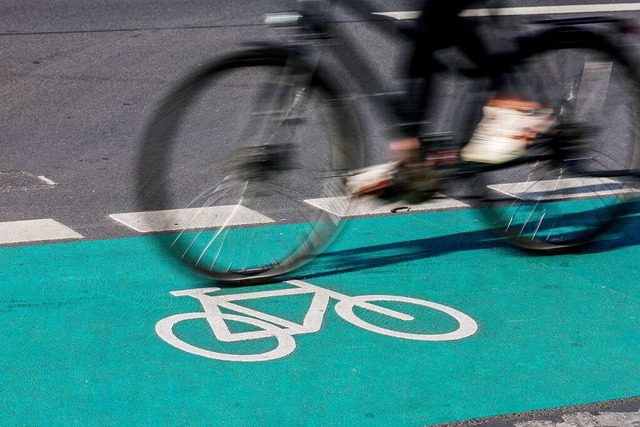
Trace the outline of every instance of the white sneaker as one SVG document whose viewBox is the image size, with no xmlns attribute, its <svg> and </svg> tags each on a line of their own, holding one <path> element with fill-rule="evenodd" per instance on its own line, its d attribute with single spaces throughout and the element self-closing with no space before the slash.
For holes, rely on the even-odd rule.
<svg viewBox="0 0 640 427">
<path fill-rule="evenodd" d="M 353 196 L 358 197 L 379 192 L 389 187 L 392 182 L 400 162 L 391 162 L 368 167 L 358 171 L 353 175 L 347 178 L 345 185 L 347 189 Z"/>
<path fill-rule="evenodd" d="M 523 155 L 530 144 L 540 135 L 550 132 L 556 124 L 555 116 L 551 108 L 546 108 L 541 104 L 536 102 L 502 99 L 492 99 L 483 109 L 483 117 L 468 144 L 462 149 L 460 156 L 462 160 L 481 163 L 498 164 L 513 160 Z"/>
</svg>

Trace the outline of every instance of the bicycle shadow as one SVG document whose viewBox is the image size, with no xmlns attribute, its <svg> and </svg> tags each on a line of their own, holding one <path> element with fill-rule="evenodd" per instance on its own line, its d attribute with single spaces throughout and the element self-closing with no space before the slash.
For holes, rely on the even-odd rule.
<svg viewBox="0 0 640 427">
<path fill-rule="evenodd" d="M 503 237 L 499 237 L 490 228 L 435 237 L 400 241 L 348 249 L 335 249 L 340 244 L 339 239 L 324 252 L 316 257 L 309 265 L 294 273 L 295 277 L 314 278 L 361 271 L 373 268 L 401 264 L 425 258 L 437 257 L 451 253 L 501 248 L 529 256 L 550 256 L 550 254 L 523 250 L 510 245 Z M 640 208 L 632 208 L 627 215 L 623 216 L 603 235 L 586 246 L 571 251 L 564 254 L 596 254 L 627 247 L 640 246 L 640 233 L 631 232 L 640 228 Z"/>
</svg>

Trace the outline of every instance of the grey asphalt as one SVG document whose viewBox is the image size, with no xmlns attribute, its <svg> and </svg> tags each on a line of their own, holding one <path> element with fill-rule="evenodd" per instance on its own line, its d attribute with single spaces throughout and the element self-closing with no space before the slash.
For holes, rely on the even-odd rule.
<svg viewBox="0 0 640 427">
<path fill-rule="evenodd" d="M 581 405 L 515 414 L 509 414 L 497 417 L 469 420 L 439 425 L 433 427 L 463 427 L 467 426 L 482 427 L 636 427 L 640 421 L 640 397 L 614 400 Z"/>
<path fill-rule="evenodd" d="M 0 48 L 3 60 L 0 66 L 0 89 L 3 101 L 0 110 L 3 119 L 1 171 L 26 173 L 32 176 L 44 176 L 58 184 L 51 188 L 15 182 L 14 175 L 4 175 L 0 221 L 43 218 L 55 218 L 89 238 L 115 236 L 129 232 L 107 219 L 108 214 L 135 211 L 133 175 L 141 133 L 154 106 L 179 78 L 214 56 L 239 46 L 242 41 L 265 38 L 265 30 L 260 24 L 265 11 L 291 10 L 292 3 L 267 1 L 238 3 L 197 1 L 193 2 L 102 2 L 98 4 L 79 1 L 55 2 L 3 2 L 0 23 Z"/>
<path fill-rule="evenodd" d="M 270 0 L 234 2 L 197 0 L 191 1 L 94 1 L 66 0 L 53 2 L 4 0 L 0 3 L 0 91 L 2 98 L 0 114 L 3 118 L 3 131 L 1 135 L 0 180 L 0 221 L 52 218 L 91 238 L 123 236 L 131 232 L 108 218 L 109 214 L 136 211 L 134 180 L 135 158 L 143 130 L 155 105 L 177 80 L 210 58 L 239 46 L 243 41 L 277 37 L 277 33 L 260 25 L 265 12 L 293 10 L 295 2 Z M 359 46 L 371 55 L 376 65 L 391 80 L 390 91 L 398 75 L 404 49 L 394 40 L 384 39 L 356 17 L 337 10 L 342 29 L 354 36 Z M 383 130 L 374 128 L 369 143 L 373 162 L 383 156 L 385 139 Z M 415 10 L 416 1 L 377 2 L 380 11 Z M 43 176 L 55 182 L 55 186 L 43 186 L 36 176 Z M 529 2 L 528 5 L 549 5 L 555 2 Z M 31 181 L 21 181 L 26 176 L 32 177 Z M 505 3 L 508 7 L 522 4 Z"/>
</svg>

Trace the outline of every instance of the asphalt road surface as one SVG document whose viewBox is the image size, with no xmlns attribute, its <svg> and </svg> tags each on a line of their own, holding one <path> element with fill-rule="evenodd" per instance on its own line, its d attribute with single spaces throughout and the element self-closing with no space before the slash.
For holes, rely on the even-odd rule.
<svg viewBox="0 0 640 427">
<path fill-rule="evenodd" d="M 237 47 L 246 41 L 277 37 L 277 31 L 265 29 L 261 24 L 264 12 L 292 10 L 295 2 L 271 1 L 224 2 L 220 1 L 139 1 L 133 2 L 107 1 L 96 3 L 77 1 L 42 2 L 34 1 L 1 1 L 0 44 L 3 59 L 0 65 L 1 114 L 3 118 L 2 153 L 0 159 L 1 221 L 11 221 L 53 218 L 88 238 L 127 235 L 131 231 L 117 224 L 108 215 L 136 211 L 134 173 L 141 136 L 156 104 L 181 77 L 212 57 Z M 337 10 L 337 18 L 345 31 L 353 36 L 362 50 L 370 54 L 376 66 L 389 80 L 389 90 L 397 89 L 396 80 L 402 74 L 399 68 L 404 50 L 397 40 L 387 40 L 369 29 L 363 19 Z M 371 162 L 384 158 L 385 131 L 374 123 L 368 141 Z M 380 11 L 409 11 L 415 9 L 415 1 L 378 2 Z M 506 4 L 511 7 L 554 5 L 538 2 Z M 625 16 L 635 16 L 635 12 L 625 12 Z M 375 120 L 365 114 L 365 120 Z"/>
</svg>

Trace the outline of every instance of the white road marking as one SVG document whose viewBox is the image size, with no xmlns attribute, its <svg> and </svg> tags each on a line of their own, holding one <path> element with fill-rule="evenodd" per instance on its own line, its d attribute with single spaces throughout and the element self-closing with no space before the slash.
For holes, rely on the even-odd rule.
<svg viewBox="0 0 640 427">
<path fill-rule="evenodd" d="M 349 296 L 299 280 L 284 282 L 295 287 L 268 291 L 244 292 L 237 294 L 215 294 L 221 289 L 213 287 L 174 291 L 169 293 L 175 297 L 189 296 L 198 300 L 203 308 L 204 312 L 189 312 L 172 315 L 157 322 L 155 330 L 159 337 L 169 344 L 185 352 L 212 359 L 239 362 L 263 362 L 282 358 L 291 354 L 297 347 L 294 335 L 315 333 L 323 329 L 323 322 L 331 299 L 336 299 L 335 312 L 344 320 L 356 326 L 372 332 L 401 339 L 438 342 L 464 339 L 475 334 L 478 329 L 478 324 L 473 318 L 453 308 L 437 303 L 410 297 L 390 295 L 369 295 Z M 391 324 L 387 322 L 372 324 L 356 315 L 364 310 L 404 321 L 414 320 L 413 316 L 376 304 L 380 301 L 392 302 L 394 306 L 401 303 L 424 307 L 449 316 L 459 325 L 451 332 L 422 333 L 418 331 L 400 331 L 390 328 Z M 277 340 L 276 347 L 263 353 L 238 354 L 234 352 L 228 353 L 215 352 L 189 343 L 174 333 L 174 326 L 178 323 L 195 319 L 204 320 L 209 324 L 214 338 L 224 343 L 251 341 L 263 339 Z M 296 295 L 313 296 L 311 302 L 302 322 L 278 317 L 271 313 L 263 312 L 235 302 L 241 301 L 271 298 L 289 298 Z M 244 331 L 234 331 L 229 326 L 228 322 L 249 324 L 253 327 Z"/>
<path fill-rule="evenodd" d="M 56 185 L 56 183 L 50 179 L 44 176 L 40 176 L 36 177 L 38 178 L 42 181 L 50 185 Z"/>
<path fill-rule="evenodd" d="M 45 188 L 50 188 L 56 184 L 52 181 L 44 176 L 37 176 L 31 173 L 24 171 L 0 171 L 0 192 L 31 190 L 37 190 Z"/>
<path fill-rule="evenodd" d="M 640 11 L 640 3 L 620 3 L 616 4 L 599 4 L 577 5 L 543 6 L 521 7 L 467 9 L 461 12 L 459 16 L 468 17 L 499 16 L 545 15 L 550 14 L 604 13 L 632 11 Z M 419 16 L 419 11 L 406 11 L 402 12 L 380 12 L 375 14 L 391 17 L 398 20 L 415 19 Z"/>
<path fill-rule="evenodd" d="M 111 214 L 111 218 L 130 228 L 142 233 L 216 227 L 226 224 L 230 226 L 272 223 L 276 221 L 257 212 L 242 206 L 217 206 L 219 207 L 196 208 L 157 211 Z M 237 209 L 230 222 L 226 222 L 229 215 L 236 207 Z"/>
<path fill-rule="evenodd" d="M 630 188 L 628 185 L 612 179 L 604 178 L 570 178 L 572 179 L 554 180 L 544 180 L 535 182 L 525 182 L 506 184 L 493 185 L 489 186 L 492 190 L 506 195 L 524 200 L 538 201 L 539 200 L 555 200 L 576 199 L 599 196 L 608 197 L 625 194 L 640 193 L 640 189 Z"/>
<path fill-rule="evenodd" d="M 70 228 L 52 219 L 41 219 L 37 220 L 15 221 L 0 223 L 0 244 L 8 244 L 29 242 L 59 240 L 76 239 L 81 239 L 85 237 Z"/>
<path fill-rule="evenodd" d="M 144 212 L 121 213 L 109 215 L 114 220 L 138 232 L 143 233 L 217 227 L 224 225 L 231 210 L 236 209 L 235 215 L 226 225 L 233 226 L 275 223 L 275 220 L 243 206 L 221 206 L 216 207 Z M 600 196 L 608 197 L 633 193 L 640 194 L 640 189 L 631 188 L 624 184 L 610 178 L 573 178 L 560 181 L 554 180 L 546 180 L 533 183 L 524 182 L 494 185 L 488 188 L 511 197 L 534 200 L 566 200 Z M 84 239 L 83 235 L 52 219 L 0 222 L 0 244 L 8 244 L 29 242 L 76 239 Z M 422 204 L 388 203 L 372 198 L 357 200 L 351 203 L 344 218 L 392 214 L 395 208 L 400 213 L 438 211 L 471 208 L 468 204 L 437 193 L 434 198 Z M 319 198 L 305 200 L 305 202 L 320 209 L 340 215 L 344 208 L 345 198 Z"/>
<path fill-rule="evenodd" d="M 345 217 L 353 217 L 391 213 L 393 209 L 400 208 L 397 212 L 430 211 L 437 211 L 471 207 L 469 205 L 458 200 L 446 197 L 440 194 L 436 194 L 432 200 L 419 204 L 393 203 L 388 203 L 372 198 L 363 199 L 352 202 Z M 334 202 L 333 198 L 321 198 L 305 200 L 306 203 L 329 212 L 340 215 L 340 213 L 332 209 Z"/>
</svg>

